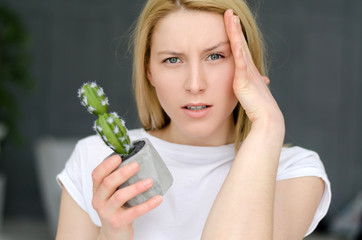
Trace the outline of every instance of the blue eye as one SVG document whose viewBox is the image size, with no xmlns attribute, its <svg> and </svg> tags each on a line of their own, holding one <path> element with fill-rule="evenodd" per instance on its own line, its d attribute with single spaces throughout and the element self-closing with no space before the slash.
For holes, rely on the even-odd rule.
<svg viewBox="0 0 362 240">
<path fill-rule="evenodd" d="M 210 60 L 217 60 L 221 58 L 222 58 L 224 57 L 220 54 L 214 53 L 210 55 L 209 55 L 207 59 Z"/>
<path fill-rule="evenodd" d="M 171 63 L 172 64 L 177 63 L 179 59 L 176 57 L 172 57 L 165 59 L 164 62 Z"/>
</svg>

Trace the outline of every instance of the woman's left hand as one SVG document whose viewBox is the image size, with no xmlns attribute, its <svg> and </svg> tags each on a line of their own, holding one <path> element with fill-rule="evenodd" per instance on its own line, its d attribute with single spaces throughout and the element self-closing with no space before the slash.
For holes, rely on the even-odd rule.
<svg viewBox="0 0 362 240">
<path fill-rule="evenodd" d="M 283 122 L 283 116 L 267 85 L 270 80 L 266 77 L 261 75 L 254 63 L 246 41 L 242 31 L 239 17 L 232 14 L 234 13 L 229 8 L 224 15 L 224 21 L 231 48 L 233 53 L 235 65 L 235 70 L 233 86 L 235 94 L 252 123 L 263 119 L 268 121 L 272 119 Z"/>
</svg>

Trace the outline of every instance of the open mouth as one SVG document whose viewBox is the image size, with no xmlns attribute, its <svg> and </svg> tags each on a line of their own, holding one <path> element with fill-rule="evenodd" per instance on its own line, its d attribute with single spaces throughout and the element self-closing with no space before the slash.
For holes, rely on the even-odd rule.
<svg viewBox="0 0 362 240">
<path fill-rule="evenodd" d="M 211 106 L 207 105 L 201 105 L 199 106 L 185 106 L 182 108 L 189 110 L 195 111 L 199 111 L 207 108 Z"/>
</svg>

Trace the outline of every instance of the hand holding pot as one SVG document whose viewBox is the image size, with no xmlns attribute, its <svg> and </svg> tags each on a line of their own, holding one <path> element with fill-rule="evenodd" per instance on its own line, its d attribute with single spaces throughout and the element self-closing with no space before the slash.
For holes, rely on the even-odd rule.
<svg viewBox="0 0 362 240">
<path fill-rule="evenodd" d="M 125 125 L 125 121 L 119 118 L 118 114 L 114 113 L 108 113 L 108 99 L 105 95 L 103 89 L 94 82 L 92 83 L 85 83 L 78 91 L 78 95 L 81 100 L 82 105 L 86 107 L 89 112 L 98 116 L 93 128 L 99 135 L 107 146 L 114 150 L 115 154 L 119 154 L 124 160 L 120 167 L 127 165 L 133 162 L 141 169 L 137 175 L 132 174 L 125 179 L 121 178 L 121 183 L 118 188 L 125 188 L 147 178 L 152 178 L 154 182 L 152 189 L 141 195 L 135 194 L 135 197 L 122 204 L 127 207 L 132 207 L 140 204 L 157 195 L 161 195 L 165 194 L 172 184 L 173 178 L 167 167 L 156 150 L 148 139 L 139 139 L 132 143 L 127 133 L 128 131 Z M 102 172 L 103 168 L 101 163 L 100 168 L 101 173 L 96 172 L 102 177 L 96 179 L 97 184 L 100 184 L 104 177 Z M 113 188 L 114 181 L 110 184 Z M 108 175 L 110 172 L 104 172 Z M 115 168 L 109 169 L 114 171 Z"/>
<path fill-rule="evenodd" d="M 146 178 L 124 188 L 117 188 L 138 172 L 140 167 L 138 162 L 131 162 L 120 167 L 122 160 L 119 155 L 112 155 L 105 160 L 95 168 L 92 174 L 93 186 L 93 197 L 92 202 L 93 208 L 97 211 L 102 223 L 102 228 L 98 237 L 98 239 L 133 239 L 133 231 L 132 224 L 134 220 L 158 206 L 162 201 L 162 197 L 158 195 L 151 198 L 145 202 L 129 208 L 124 208 L 123 206 L 127 201 L 151 188 L 153 184 L 152 178 Z"/>
</svg>

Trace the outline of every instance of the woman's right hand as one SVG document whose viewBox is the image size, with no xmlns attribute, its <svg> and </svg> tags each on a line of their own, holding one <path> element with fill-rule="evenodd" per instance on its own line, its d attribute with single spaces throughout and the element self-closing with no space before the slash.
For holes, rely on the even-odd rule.
<svg viewBox="0 0 362 240">
<path fill-rule="evenodd" d="M 93 207 L 97 212 L 101 220 L 102 224 L 101 230 L 98 239 L 133 239 L 133 229 L 132 224 L 134 220 L 144 214 L 158 206 L 162 201 L 162 197 L 158 195 L 139 205 L 129 208 L 122 207 L 127 201 L 141 193 L 146 191 L 152 187 L 153 183 L 152 179 L 148 178 L 126 187 L 117 190 L 117 187 L 126 181 L 139 170 L 139 164 L 136 162 L 132 162 L 121 167 L 115 170 L 121 163 L 123 161 L 119 155 L 112 155 L 106 159 L 94 169 L 92 174 L 93 186 L 93 198 L 92 203 Z"/>
</svg>

